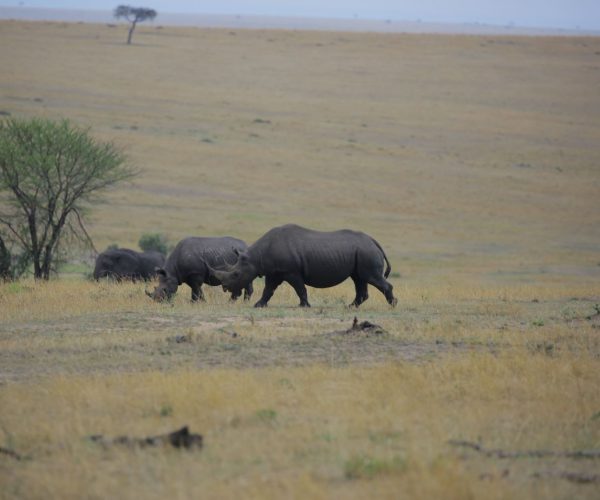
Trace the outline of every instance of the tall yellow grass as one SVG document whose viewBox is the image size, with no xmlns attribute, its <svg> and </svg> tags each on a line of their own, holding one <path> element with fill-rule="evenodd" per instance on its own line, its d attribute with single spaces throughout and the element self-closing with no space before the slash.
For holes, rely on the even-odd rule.
<svg viewBox="0 0 600 500">
<path fill-rule="evenodd" d="M 296 302 L 293 291 L 283 289 L 281 299 L 264 312 L 243 303 L 233 304 L 216 288 L 207 294 L 207 304 L 190 304 L 182 293 L 173 305 L 153 304 L 143 294 L 143 285 L 68 281 L 8 283 L 0 286 L 4 318 L 0 338 L 5 376 L 0 387 L 0 445 L 26 456 L 21 462 L 0 454 L 0 498 L 173 497 L 327 498 L 376 496 L 394 498 L 536 498 L 548 496 L 594 498 L 597 488 L 593 485 L 577 485 L 550 475 L 561 472 L 593 473 L 595 464 L 558 458 L 502 460 L 487 458 L 450 446 L 448 440 L 463 439 L 510 451 L 541 449 L 562 451 L 600 448 L 598 344 L 596 323 L 584 318 L 593 312 L 594 289 L 549 290 L 532 286 L 516 290 L 514 296 L 503 289 L 400 289 L 401 306 L 394 310 L 375 301 L 358 312 L 346 309 L 338 297 L 349 291 L 343 287 L 322 292 L 309 312 L 285 305 Z M 184 357 L 186 344 L 176 354 L 164 337 L 186 333 L 194 346 L 233 345 L 232 330 L 243 336 L 242 349 L 262 341 L 284 350 L 290 337 L 325 342 L 322 333 L 347 328 L 355 314 L 380 322 L 395 340 L 409 346 L 457 345 L 413 362 L 345 364 L 332 352 L 331 360 L 305 366 L 229 369 L 225 349 L 217 369 L 190 364 Z M 205 449 L 193 452 L 158 449 L 130 450 L 116 446 L 106 449 L 85 438 L 91 435 L 144 437 L 170 431 L 184 424 L 205 435 Z M 370 344 L 364 338 L 364 359 L 368 360 Z"/>
<path fill-rule="evenodd" d="M 1 470 L 4 497 L 139 497 L 246 496 L 254 498 L 347 496 L 361 498 L 375 491 L 378 496 L 394 498 L 537 497 L 548 495 L 594 498 L 595 486 L 575 486 L 566 482 L 533 480 L 530 475 L 550 469 L 573 469 L 570 461 L 466 459 L 448 444 L 449 439 L 481 440 L 488 447 L 510 450 L 542 449 L 569 450 L 599 447 L 600 430 L 593 418 L 599 406 L 597 361 L 587 356 L 553 358 L 510 354 L 504 355 L 477 354 L 422 364 L 389 364 L 373 367 L 332 368 L 323 366 L 253 370 L 222 370 L 164 373 L 120 374 L 98 377 L 65 376 L 2 387 L 0 395 L 4 441 L 32 459 L 18 464 L 6 463 Z M 185 423 L 206 437 L 203 451 L 104 449 L 84 439 L 91 434 L 143 436 L 169 431 Z"/>
</svg>

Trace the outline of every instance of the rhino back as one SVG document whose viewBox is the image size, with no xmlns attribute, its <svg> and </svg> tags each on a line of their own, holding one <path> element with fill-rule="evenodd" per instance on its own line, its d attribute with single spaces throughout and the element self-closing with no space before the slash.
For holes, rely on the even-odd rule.
<svg viewBox="0 0 600 500">
<path fill-rule="evenodd" d="M 140 258 L 139 253 L 129 249 L 116 249 L 105 251 L 98 255 L 96 262 L 94 273 L 94 278 L 97 279 L 108 276 L 121 277 L 130 277 L 139 275 L 141 271 Z"/>
<path fill-rule="evenodd" d="M 180 283 L 185 282 L 190 275 L 199 275 L 205 276 L 208 280 L 209 272 L 206 263 L 213 267 L 221 267 L 226 264 L 234 264 L 238 258 L 233 249 L 241 250 L 246 250 L 247 246 L 242 240 L 229 237 L 189 237 L 179 242 L 167 259 L 165 266 L 167 273 L 177 276 Z"/>
<path fill-rule="evenodd" d="M 383 263 L 381 252 L 371 238 L 364 233 L 348 230 L 328 232 L 315 231 L 294 225 L 286 225 L 271 230 L 250 247 L 251 258 L 255 261 L 262 274 L 277 273 L 300 273 L 306 284 L 316 287 L 325 287 L 332 286 L 359 272 L 361 267 L 382 267 Z"/>
</svg>

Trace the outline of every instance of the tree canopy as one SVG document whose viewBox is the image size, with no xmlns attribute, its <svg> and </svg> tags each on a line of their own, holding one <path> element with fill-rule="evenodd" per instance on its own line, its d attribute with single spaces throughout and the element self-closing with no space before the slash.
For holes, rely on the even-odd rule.
<svg viewBox="0 0 600 500">
<path fill-rule="evenodd" d="M 83 223 L 85 213 L 90 204 L 98 199 L 98 195 L 113 185 L 133 177 L 137 172 L 126 164 L 126 157 L 113 144 L 97 141 L 91 137 L 88 130 L 72 125 L 68 120 L 56 121 L 41 119 L 11 119 L 0 122 L 0 235 L 9 246 L 20 249 L 20 255 L 26 256 L 33 265 L 35 278 L 48 279 L 55 263 L 57 249 L 64 238 L 72 236 L 93 245 Z"/>
<path fill-rule="evenodd" d="M 154 9 L 142 7 L 132 7 L 128 5 L 120 5 L 114 9 L 114 17 L 118 19 L 121 18 L 125 18 L 130 24 L 128 35 L 127 44 L 131 44 L 132 35 L 138 22 L 142 22 L 146 20 L 152 20 L 157 16 L 157 12 Z"/>
</svg>

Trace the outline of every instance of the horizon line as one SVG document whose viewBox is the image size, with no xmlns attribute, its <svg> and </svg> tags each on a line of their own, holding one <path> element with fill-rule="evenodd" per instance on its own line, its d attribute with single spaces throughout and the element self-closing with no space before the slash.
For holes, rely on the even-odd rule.
<svg viewBox="0 0 600 500">
<path fill-rule="evenodd" d="M 457 22 L 436 22 L 404 19 L 345 17 L 333 17 L 323 16 L 319 17 L 272 14 L 227 14 L 175 11 L 163 11 L 158 14 L 168 19 L 158 25 L 247 29 L 276 29 L 397 33 L 414 33 L 484 35 L 574 36 L 600 36 L 600 29 L 525 26 L 514 23 L 506 24 L 492 24 L 473 21 Z M 0 6 L 0 19 L 7 20 L 104 23 L 115 20 L 111 10 L 92 8 L 72 8 L 17 6 Z M 83 19 L 64 19 L 58 13 L 68 13 L 89 14 Z M 31 14 L 24 17 L 5 16 L 3 11 L 10 11 L 10 14 Z M 44 17 L 42 13 L 50 13 L 57 15 L 50 18 Z M 179 19 L 172 19 L 180 16 L 186 16 Z M 110 17 L 100 19 L 106 15 Z"/>
</svg>

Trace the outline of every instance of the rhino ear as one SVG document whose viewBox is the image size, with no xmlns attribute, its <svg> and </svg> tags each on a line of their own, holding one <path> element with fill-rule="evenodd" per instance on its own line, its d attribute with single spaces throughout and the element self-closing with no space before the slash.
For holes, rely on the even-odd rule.
<svg viewBox="0 0 600 500">
<path fill-rule="evenodd" d="M 234 248 L 233 250 L 236 255 L 238 259 L 238 261 L 245 262 L 247 262 L 248 258 L 247 251 L 245 250 L 241 250 L 241 252 L 238 248 Z"/>
<path fill-rule="evenodd" d="M 155 267 L 155 269 L 154 269 L 156 273 L 157 274 L 161 276 L 166 277 L 167 276 L 166 272 L 163 268 Z"/>
</svg>

